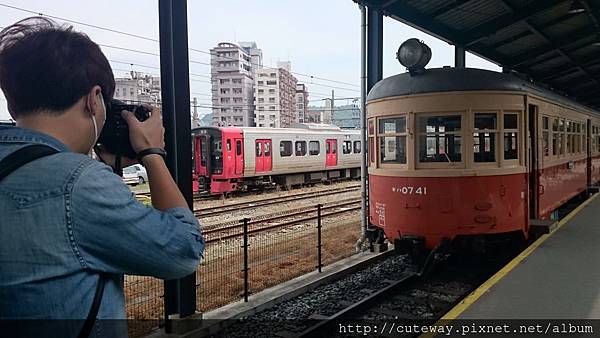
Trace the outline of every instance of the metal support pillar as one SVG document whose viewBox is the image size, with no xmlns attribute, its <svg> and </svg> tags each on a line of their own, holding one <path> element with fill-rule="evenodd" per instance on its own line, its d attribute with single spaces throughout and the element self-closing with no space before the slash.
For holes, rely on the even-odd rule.
<svg viewBox="0 0 600 338">
<path fill-rule="evenodd" d="M 459 46 L 455 46 L 455 67 L 458 68 L 465 68 L 466 66 L 466 55 L 465 50 L 464 48 Z"/>
<path fill-rule="evenodd" d="M 191 165 L 191 134 L 188 47 L 187 18 L 187 0 L 159 0 L 159 20 L 162 105 L 163 123 L 165 127 L 165 139 L 167 155 L 167 165 L 174 179 L 186 200 L 189 207 L 193 208 Z M 181 318 L 194 314 L 196 309 L 196 282 L 195 273 L 180 279 L 174 280 L 165 280 L 164 285 L 165 329 L 167 333 L 171 331 L 170 319 L 173 315 L 177 315 Z"/>
<path fill-rule="evenodd" d="M 383 17 L 382 12 L 378 9 L 361 5 L 361 102 L 361 140 L 362 146 L 361 169 L 361 196 L 362 200 L 361 211 L 361 217 L 362 237 L 357 243 L 357 250 L 360 250 L 367 236 L 367 232 L 369 223 L 368 184 L 368 152 L 372 150 L 368 148 L 367 135 L 367 118 L 366 103 L 368 91 L 383 77 L 382 67 L 383 63 Z"/>
<path fill-rule="evenodd" d="M 243 224 L 243 261 L 244 283 L 244 290 L 243 294 L 244 302 L 248 302 L 249 292 L 249 275 L 248 252 L 248 224 L 250 220 L 249 218 L 245 218 L 242 220 Z"/>
<path fill-rule="evenodd" d="M 317 207 L 317 254 L 318 266 L 317 264 L 318 272 L 321 273 L 322 271 L 322 225 L 321 214 L 322 204 L 318 204 Z"/>
</svg>

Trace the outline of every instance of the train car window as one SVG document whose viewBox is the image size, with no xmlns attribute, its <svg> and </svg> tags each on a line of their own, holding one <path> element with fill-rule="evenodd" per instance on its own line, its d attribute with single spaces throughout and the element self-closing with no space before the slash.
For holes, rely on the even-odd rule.
<svg viewBox="0 0 600 338">
<path fill-rule="evenodd" d="M 573 131 L 574 123 L 570 121 L 566 121 L 565 125 L 567 134 L 566 137 L 566 153 L 569 154 L 574 153 L 574 136 Z"/>
<path fill-rule="evenodd" d="M 542 118 L 542 144 L 543 152 L 544 156 L 550 156 L 550 139 L 549 122 L 549 118 L 545 116 L 543 117 Z"/>
<path fill-rule="evenodd" d="M 563 136 L 564 130 L 564 120 L 556 118 L 554 118 L 552 125 L 552 152 L 553 156 L 563 155 L 564 153 L 563 143 L 564 135 Z"/>
<path fill-rule="evenodd" d="M 504 113 L 503 121 L 504 137 L 504 160 L 511 160 L 518 159 L 518 114 L 514 113 Z"/>
<path fill-rule="evenodd" d="M 343 144 L 343 153 L 346 154 L 351 154 L 352 152 L 352 141 L 344 141 Z"/>
<path fill-rule="evenodd" d="M 296 141 L 295 146 L 295 155 L 298 156 L 305 156 L 307 152 L 307 148 L 306 141 Z"/>
<path fill-rule="evenodd" d="M 231 140 L 228 139 L 226 143 L 227 143 L 227 150 L 228 152 L 231 151 L 232 147 L 231 146 Z"/>
<path fill-rule="evenodd" d="M 280 141 L 280 156 L 284 157 L 291 156 L 293 152 L 293 148 L 292 143 L 291 141 Z"/>
<path fill-rule="evenodd" d="M 236 143 L 236 155 L 239 156 L 242 154 L 242 147 L 241 140 L 237 140 Z"/>
<path fill-rule="evenodd" d="M 361 153 L 361 141 L 354 141 L 354 153 L 358 154 Z"/>
<path fill-rule="evenodd" d="M 309 155 L 319 155 L 320 151 L 320 146 L 319 141 L 310 141 L 309 144 Z"/>
<path fill-rule="evenodd" d="M 329 142 L 326 142 L 326 153 L 329 154 L 331 153 L 330 144 Z"/>
<path fill-rule="evenodd" d="M 420 116 L 417 121 L 419 134 L 419 161 L 425 163 L 434 162 L 449 163 L 462 161 L 461 115 L 451 115 L 447 116 Z"/>
<path fill-rule="evenodd" d="M 497 118 L 497 113 L 474 113 L 474 127 L 475 131 L 473 135 L 474 161 L 479 163 L 484 162 L 495 162 L 496 140 Z"/>
<path fill-rule="evenodd" d="M 369 165 L 374 164 L 375 162 L 375 136 L 374 119 L 372 118 L 368 120 L 368 145 L 369 161 Z"/>
<path fill-rule="evenodd" d="M 337 142 L 332 142 L 331 145 L 331 152 L 332 154 L 336 154 L 337 152 Z"/>
<path fill-rule="evenodd" d="M 264 144 L 264 156 L 266 157 L 270 157 L 271 155 L 271 145 L 270 141 L 266 141 L 262 144 Z"/>
<path fill-rule="evenodd" d="M 402 116 L 403 117 L 389 118 L 379 120 L 378 133 L 380 159 L 381 163 L 386 163 L 407 164 L 407 159 L 406 152 L 407 148 L 406 141 L 406 117 Z M 373 152 L 371 156 L 373 162 Z"/>
<path fill-rule="evenodd" d="M 259 142 L 257 143 L 256 144 L 256 157 L 258 157 L 262 156 L 262 147 L 260 142 Z"/>
</svg>

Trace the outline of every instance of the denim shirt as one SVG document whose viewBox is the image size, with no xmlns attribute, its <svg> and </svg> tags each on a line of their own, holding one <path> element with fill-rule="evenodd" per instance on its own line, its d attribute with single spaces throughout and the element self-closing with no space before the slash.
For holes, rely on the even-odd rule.
<svg viewBox="0 0 600 338">
<path fill-rule="evenodd" d="M 19 168 L 0 182 L 0 319 L 85 319 L 90 309 L 99 278 L 99 272 L 109 273 L 97 319 L 126 319 L 123 284 L 123 274 L 144 275 L 165 279 L 181 278 L 194 272 L 204 249 L 204 242 L 196 218 L 188 208 L 174 208 L 163 212 L 144 205 L 136 200 L 130 190 L 108 166 L 84 155 L 72 152 L 62 143 L 46 134 L 24 128 L 0 126 L 0 159 L 28 144 L 45 144 L 57 149 L 59 153 L 38 159 Z M 101 329 L 104 321 L 96 321 L 92 336 L 102 337 L 127 336 L 126 326 L 117 333 Z"/>
</svg>

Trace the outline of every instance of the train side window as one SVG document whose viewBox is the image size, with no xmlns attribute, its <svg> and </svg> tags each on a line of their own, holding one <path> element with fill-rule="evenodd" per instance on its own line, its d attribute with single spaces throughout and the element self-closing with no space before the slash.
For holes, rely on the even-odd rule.
<svg viewBox="0 0 600 338">
<path fill-rule="evenodd" d="M 354 141 L 354 150 L 353 148 L 354 153 L 358 154 L 361 153 L 361 141 Z"/>
<path fill-rule="evenodd" d="M 544 116 L 543 118 L 542 116 L 542 144 L 543 152 L 544 156 L 550 156 L 550 140 L 549 121 L 549 117 Z"/>
<path fill-rule="evenodd" d="M 337 142 L 331 142 L 331 154 L 336 154 L 337 152 Z"/>
<path fill-rule="evenodd" d="M 320 151 L 320 146 L 319 141 L 310 141 L 309 144 L 309 155 L 319 155 Z"/>
<path fill-rule="evenodd" d="M 443 116 L 420 116 L 417 121 L 417 128 L 419 135 L 419 161 L 425 163 L 436 162 L 445 163 L 462 162 L 461 115 L 447 115 Z"/>
<path fill-rule="evenodd" d="M 387 163 L 406 164 L 407 159 L 406 152 L 407 148 L 406 141 L 406 116 L 401 117 L 380 119 L 379 121 L 378 134 L 380 159 L 381 163 Z"/>
<path fill-rule="evenodd" d="M 342 145 L 343 147 L 343 153 L 346 154 L 351 154 L 352 152 L 352 141 L 344 141 Z"/>
<path fill-rule="evenodd" d="M 511 160 L 518 159 L 518 113 L 504 113 L 503 119 L 504 145 L 504 160 Z"/>
<path fill-rule="evenodd" d="M 261 144 L 262 144 L 261 142 L 257 142 L 256 145 L 256 157 L 258 157 L 262 156 L 262 148 Z"/>
<path fill-rule="evenodd" d="M 571 121 L 566 120 L 565 127 L 567 133 L 566 138 L 566 145 L 565 149 L 567 154 L 571 154 L 574 153 L 574 133 L 573 135 L 574 127 L 574 123 Z"/>
<path fill-rule="evenodd" d="M 237 140 L 236 143 L 236 155 L 239 156 L 242 154 L 242 147 L 241 140 Z"/>
<path fill-rule="evenodd" d="M 475 131 L 473 135 L 474 158 L 474 162 L 495 162 L 497 122 L 497 113 L 474 113 L 474 129 Z"/>
<path fill-rule="evenodd" d="M 552 152 L 553 156 L 563 155 L 564 153 L 563 141 L 564 137 L 563 132 L 564 134 L 564 120 L 556 118 L 554 118 L 552 125 Z"/>
<path fill-rule="evenodd" d="M 371 165 L 371 163 L 375 164 L 375 136 L 374 119 L 372 118 L 368 120 L 368 147 L 369 165 Z"/>
<path fill-rule="evenodd" d="M 293 148 L 292 143 L 291 141 L 280 141 L 280 156 L 283 157 L 291 156 L 293 152 Z"/>
<path fill-rule="evenodd" d="M 305 156 L 307 152 L 307 150 L 306 141 L 296 141 L 295 146 L 296 146 L 295 151 L 295 156 Z"/>
</svg>

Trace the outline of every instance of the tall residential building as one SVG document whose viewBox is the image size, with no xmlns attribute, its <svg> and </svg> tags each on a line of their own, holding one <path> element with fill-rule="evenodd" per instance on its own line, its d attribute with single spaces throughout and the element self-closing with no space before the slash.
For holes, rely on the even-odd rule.
<svg viewBox="0 0 600 338">
<path fill-rule="evenodd" d="M 287 127 L 297 122 L 296 107 L 296 90 L 297 80 L 289 71 L 290 67 L 289 62 L 285 63 L 278 63 L 278 68 L 263 68 L 258 70 L 255 80 L 255 96 L 256 113 L 255 121 L 257 127 Z"/>
<path fill-rule="evenodd" d="M 254 88 L 254 75 L 262 66 L 262 53 L 252 41 L 238 44 L 223 42 L 211 50 L 212 109 L 212 124 L 216 126 L 254 126 L 254 106 L 253 102 Z"/>
<path fill-rule="evenodd" d="M 329 98 L 325 98 L 325 107 L 313 107 L 315 106 L 308 107 L 306 114 L 305 123 L 315 123 L 332 124 L 333 107 L 332 103 L 333 101 Z"/>
<path fill-rule="evenodd" d="M 308 91 L 305 84 L 298 83 L 296 87 L 296 113 L 297 119 L 299 123 L 304 123 L 306 118 L 309 100 L 308 102 Z"/>
<path fill-rule="evenodd" d="M 139 72 L 131 71 L 129 77 L 119 78 L 115 78 L 115 91 L 114 98 L 129 103 L 138 103 L 161 104 L 161 83 L 160 77 L 152 76 Z"/>
</svg>

